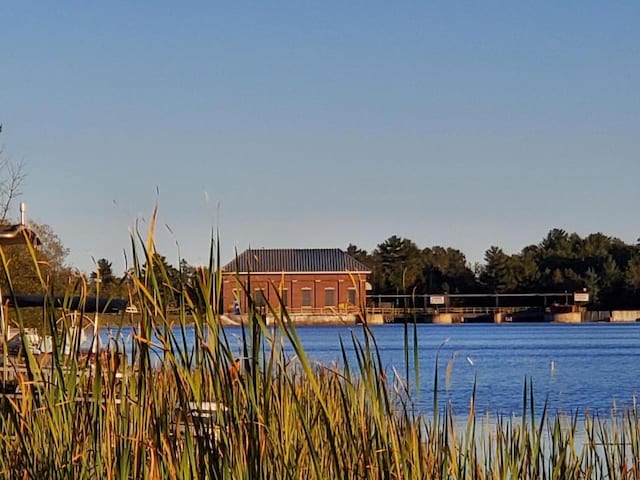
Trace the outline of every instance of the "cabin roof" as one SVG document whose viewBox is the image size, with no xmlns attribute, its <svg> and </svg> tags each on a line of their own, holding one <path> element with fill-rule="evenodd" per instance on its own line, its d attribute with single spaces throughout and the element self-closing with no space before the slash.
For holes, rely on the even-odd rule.
<svg viewBox="0 0 640 480">
<path fill-rule="evenodd" d="M 38 245 L 41 243 L 39 238 L 35 232 L 24 224 L 17 224 L 15 225 L 0 225 L 0 244 L 5 245 L 20 244 L 24 244 L 28 239 L 31 244 Z"/>
<path fill-rule="evenodd" d="M 351 272 L 370 273 L 370 269 L 347 253 L 337 248 L 283 249 L 247 249 L 223 267 L 224 272 L 253 272 L 257 273 L 276 272 L 300 273 L 317 272 Z"/>
</svg>

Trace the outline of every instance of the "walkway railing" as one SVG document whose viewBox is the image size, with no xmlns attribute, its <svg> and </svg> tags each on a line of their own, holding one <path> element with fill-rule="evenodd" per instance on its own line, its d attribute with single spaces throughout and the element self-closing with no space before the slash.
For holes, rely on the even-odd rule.
<svg viewBox="0 0 640 480">
<path fill-rule="evenodd" d="M 486 307 L 445 307 L 437 308 L 433 307 L 419 308 L 387 307 L 371 307 L 367 308 L 367 313 L 389 315 L 409 315 L 413 314 L 420 315 L 430 315 L 440 313 L 469 314 L 490 314 L 499 312 L 507 314 L 524 311 L 529 311 L 533 309 L 539 309 L 542 307 Z"/>
</svg>

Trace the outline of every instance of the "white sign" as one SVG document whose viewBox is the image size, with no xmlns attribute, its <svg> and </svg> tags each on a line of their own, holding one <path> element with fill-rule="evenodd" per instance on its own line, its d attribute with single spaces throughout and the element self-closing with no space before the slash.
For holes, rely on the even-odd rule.
<svg viewBox="0 0 640 480">
<path fill-rule="evenodd" d="M 575 293 L 574 294 L 574 303 L 581 302 L 589 302 L 589 293 L 587 292 L 577 292 Z"/>
<path fill-rule="evenodd" d="M 445 296 L 443 295 L 432 295 L 429 297 L 429 301 L 431 305 L 444 305 L 445 303 Z"/>
</svg>

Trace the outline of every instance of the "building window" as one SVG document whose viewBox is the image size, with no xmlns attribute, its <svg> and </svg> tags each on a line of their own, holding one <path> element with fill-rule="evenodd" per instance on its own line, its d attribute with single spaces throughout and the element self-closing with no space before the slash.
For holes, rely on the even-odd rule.
<svg viewBox="0 0 640 480">
<path fill-rule="evenodd" d="M 229 310 L 234 314 L 240 314 L 241 312 L 241 306 L 242 290 L 240 289 L 233 289 L 232 294 L 233 292 L 233 297 L 231 305 L 229 306 Z"/>
<path fill-rule="evenodd" d="M 288 306 L 288 289 L 282 289 L 280 293 L 281 301 L 283 306 Z"/>
<path fill-rule="evenodd" d="M 348 297 L 347 299 L 349 304 L 352 305 L 356 305 L 356 289 L 354 288 L 349 288 L 347 293 Z"/>
<path fill-rule="evenodd" d="M 266 305 L 266 298 L 265 294 L 264 289 L 255 288 L 255 294 L 254 301 L 256 306 L 262 307 Z"/>
<path fill-rule="evenodd" d="M 311 293 L 311 289 L 309 288 L 304 288 L 301 290 L 302 296 L 301 303 L 302 307 L 310 307 L 312 306 Z"/>
<path fill-rule="evenodd" d="M 326 288 L 325 291 L 325 306 L 335 306 L 335 289 L 331 288 Z"/>
</svg>

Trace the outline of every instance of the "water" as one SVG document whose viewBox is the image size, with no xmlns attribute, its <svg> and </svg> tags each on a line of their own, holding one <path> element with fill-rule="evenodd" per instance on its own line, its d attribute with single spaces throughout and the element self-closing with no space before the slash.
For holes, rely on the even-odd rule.
<svg viewBox="0 0 640 480">
<path fill-rule="evenodd" d="M 536 414 L 540 414 L 546 400 L 550 413 L 577 414 L 588 412 L 607 415 L 633 405 L 640 389 L 640 324 L 567 324 L 533 324 L 417 325 L 417 332 L 420 384 L 415 388 L 413 353 L 410 353 L 409 376 L 418 410 L 427 414 L 432 411 L 436 351 L 440 350 L 438 399 L 440 404 L 450 403 L 457 415 L 465 415 L 468 411 L 475 376 L 477 380 L 476 412 L 494 415 L 518 415 L 522 413 L 523 389 L 525 378 L 533 382 Z M 298 333 L 309 359 L 325 364 L 341 363 L 340 338 L 345 345 L 349 356 L 353 359 L 352 333 L 362 340 L 362 327 L 317 326 L 297 328 Z M 405 378 L 404 325 L 383 325 L 372 327 L 387 377 L 392 378 L 396 372 Z M 239 351 L 239 327 L 226 327 L 232 347 Z M 447 364 L 452 361 L 449 382 L 445 382 Z M 413 325 L 409 329 L 409 346 L 413 345 Z"/>
</svg>

